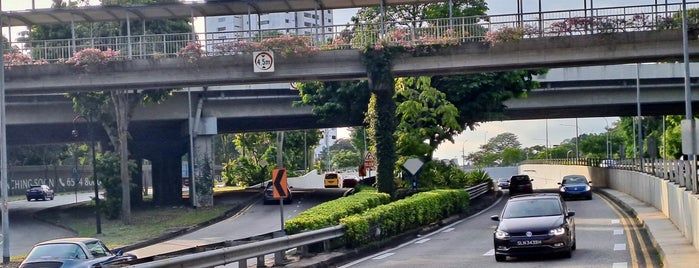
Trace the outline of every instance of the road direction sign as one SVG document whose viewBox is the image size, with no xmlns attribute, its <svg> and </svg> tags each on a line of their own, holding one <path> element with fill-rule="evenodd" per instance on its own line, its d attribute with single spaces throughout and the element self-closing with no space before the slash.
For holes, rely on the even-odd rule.
<svg viewBox="0 0 699 268">
<path fill-rule="evenodd" d="M 416 158 L 411 158 L 406 161 L 403 165 L 403 166 L 411 175 L 415 175 L 419 172 L 423 165 L 423 163 L 420 159 Z"/>
<path fill-rule="evenodd" d="M 277 168 L 279 169 L 274 169 L 272 173 L 273 195 L 274 198 L 277 199 L 287 198 L 289 194 L 288 189 L 287 178 L 287 174 L 286 169 L 282 168 Z"/>
<path fill-rule="evenodd" d="M 372 169 L 374 168 L 375 158 L 373 155 L 370 151 L 367 151 L 364 158 L 364 165 L 366 169 Z"/>
</svg>

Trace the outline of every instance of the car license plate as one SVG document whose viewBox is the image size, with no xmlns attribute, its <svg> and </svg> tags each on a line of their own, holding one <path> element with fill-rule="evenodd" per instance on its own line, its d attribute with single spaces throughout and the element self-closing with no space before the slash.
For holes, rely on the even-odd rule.
<svg viewBox="0 0 699 268">
<path fill-rule="evenodd" d="M 521 240 L 516 242 L 518 246 L 528 246 L 535 245 L 539 245 L 543 242 L 540 240 Z"/>
</svg>

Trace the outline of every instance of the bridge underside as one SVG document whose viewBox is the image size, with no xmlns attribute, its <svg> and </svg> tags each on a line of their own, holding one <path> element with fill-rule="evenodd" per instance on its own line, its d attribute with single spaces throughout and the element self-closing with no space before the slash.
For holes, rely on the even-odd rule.
<svg viewBox="0 0 699 268">
<path fill-rule="evenodd" d="M 548 107 L 535 110 L 531 109 L 505 109 L 506 120 L 520 120 L 543 119 L 569 118 L 576 117 L 580 118 L 591 117 L 628 116 L 637 116 L 637 108 L 636 104 L 618 104 L 614 105 L 597 105 L 575 106 Z M 671 103 L 663 103 L 641 104 L 641 115 L 646 116 L 679 115 L 685 115 L 685 107 L 683 102 L 675 102 Z M 699 114 L 699 102 L 695 101 L 692 105 L 692 109 L 695 115 Z"/>
</svg>

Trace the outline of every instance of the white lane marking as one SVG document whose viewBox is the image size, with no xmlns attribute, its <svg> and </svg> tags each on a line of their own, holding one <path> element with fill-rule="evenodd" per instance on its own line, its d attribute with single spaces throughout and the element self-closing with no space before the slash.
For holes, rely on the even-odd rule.
<svg viewBox="0 0 699 268">
<path fill-rule="evenodd" d="M 371 259 L 375 260 L 378 260 L 386 258 L 391 256 L 395 254 L 396 253 L 387 253 L 380 255 L 373 258 Z"/>
<path fill-rule="evenodd" d="M 492 249 L 487 252 L 482 255 L 484 256 L 493 256 L 494 254 L 494 249 Z"/>
<path fill-rule="evenodd" d="M 620 220 L 618 219 L 613 219 L 612 221 L 611 219 L 611 224 L 620 224 Z"/>
<path fill-rule="evenodd" d="M 488 211 L 492 208 L 497 205 L 503 200 L 503 196 L 500 196 L 495 202 L 486 208 L 464 219 L 459 220 L 444 227 L 434 232 L 427 234 L 423 238 L 429 237 L 438 233 L 445 229 L 450 228 L 465 221 L 469 220 L 478 216 Z M 374 257 L 382 254 L 386 252 L 397 250 L 412 244 L 417 238 L 416 239 L 406 242 L 400 245 L 390 249 L 385 250 L 381 252 L 346 264 L 338 267 L 339 268 L 345 268 L 350 267 L 373 258 Z"/>
<path fill-rule="evenodd" d="M 421 244 L 426 242 L 430 240 L 429 238 L 424 238 L 426 239 L 422 239 L 415 242 L 415 244 Z"/>
<path fill-rule="evenodd" d="M 446 233 L 450 232 L 456 229 L 454 228 L 448 228 L 443 231 L 441 232 Z"/>
<path fill-rule="evenodd" d="M 614 250 L 617 251 L 626 250 L 626 244 L 624 243 L 620 244 L 614 244 Z"/>
<path fill-rule="evenodd" d="M 616 235 L 622 235 L 624 234 L 624 230 L 622 229 L 618 229 L 614 230 L 613 234 Z"/>
<path fill-rule="evenodd" d="M 612 268 L 627 268 L 628 266 L 629 265 L 625 262 L 620 262 L 618 263 L 613 263 Z"/>
</svg>

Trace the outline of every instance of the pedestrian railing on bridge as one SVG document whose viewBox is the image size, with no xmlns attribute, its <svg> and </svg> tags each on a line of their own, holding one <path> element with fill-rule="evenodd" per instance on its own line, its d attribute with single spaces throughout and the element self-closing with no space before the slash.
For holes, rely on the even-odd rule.
<svg viewBox="0 0 699 268">
<path fill-rule="evenodd" d="M 471 42 L 493 41 L 523 38 L 531 38 L 654 30 L 671 28 L 680 30 L 681 26 L 673 18 L 681 8 L 681 3 L 665 4 L 539 12 L 513 14 L 463 17 L 410 21 L 386 21 L 383 26 L 376 24 L 331 25 L 308 27 L 197 33 L 185 33 L 108 37 L 78 37 L 74 39 L 15 41 L 10 44 L 15 50 L 38 60 L 42 59 L 51 62 L 61 61 L 72 57 L 76 52 L 89 48 L 120 51 L 120 58 L 147 58 L 174 57 L 182 49 L 194 42 L 201 46 L 206 55 L 213 56 L 239 53 L 256 48 L 251 43 L 282 35 L 304 36 L 308 38 L 308 45 L 321 49 L 359 49 L 382 40 L 390 45 L 412 46 L 428 44 L 449 44 Z M 687 2 L 688 9 L 699 8 L 699 2 Z M 696 27 L 698 22 L 690 22 L 690 27 Z"/>
</svg>

